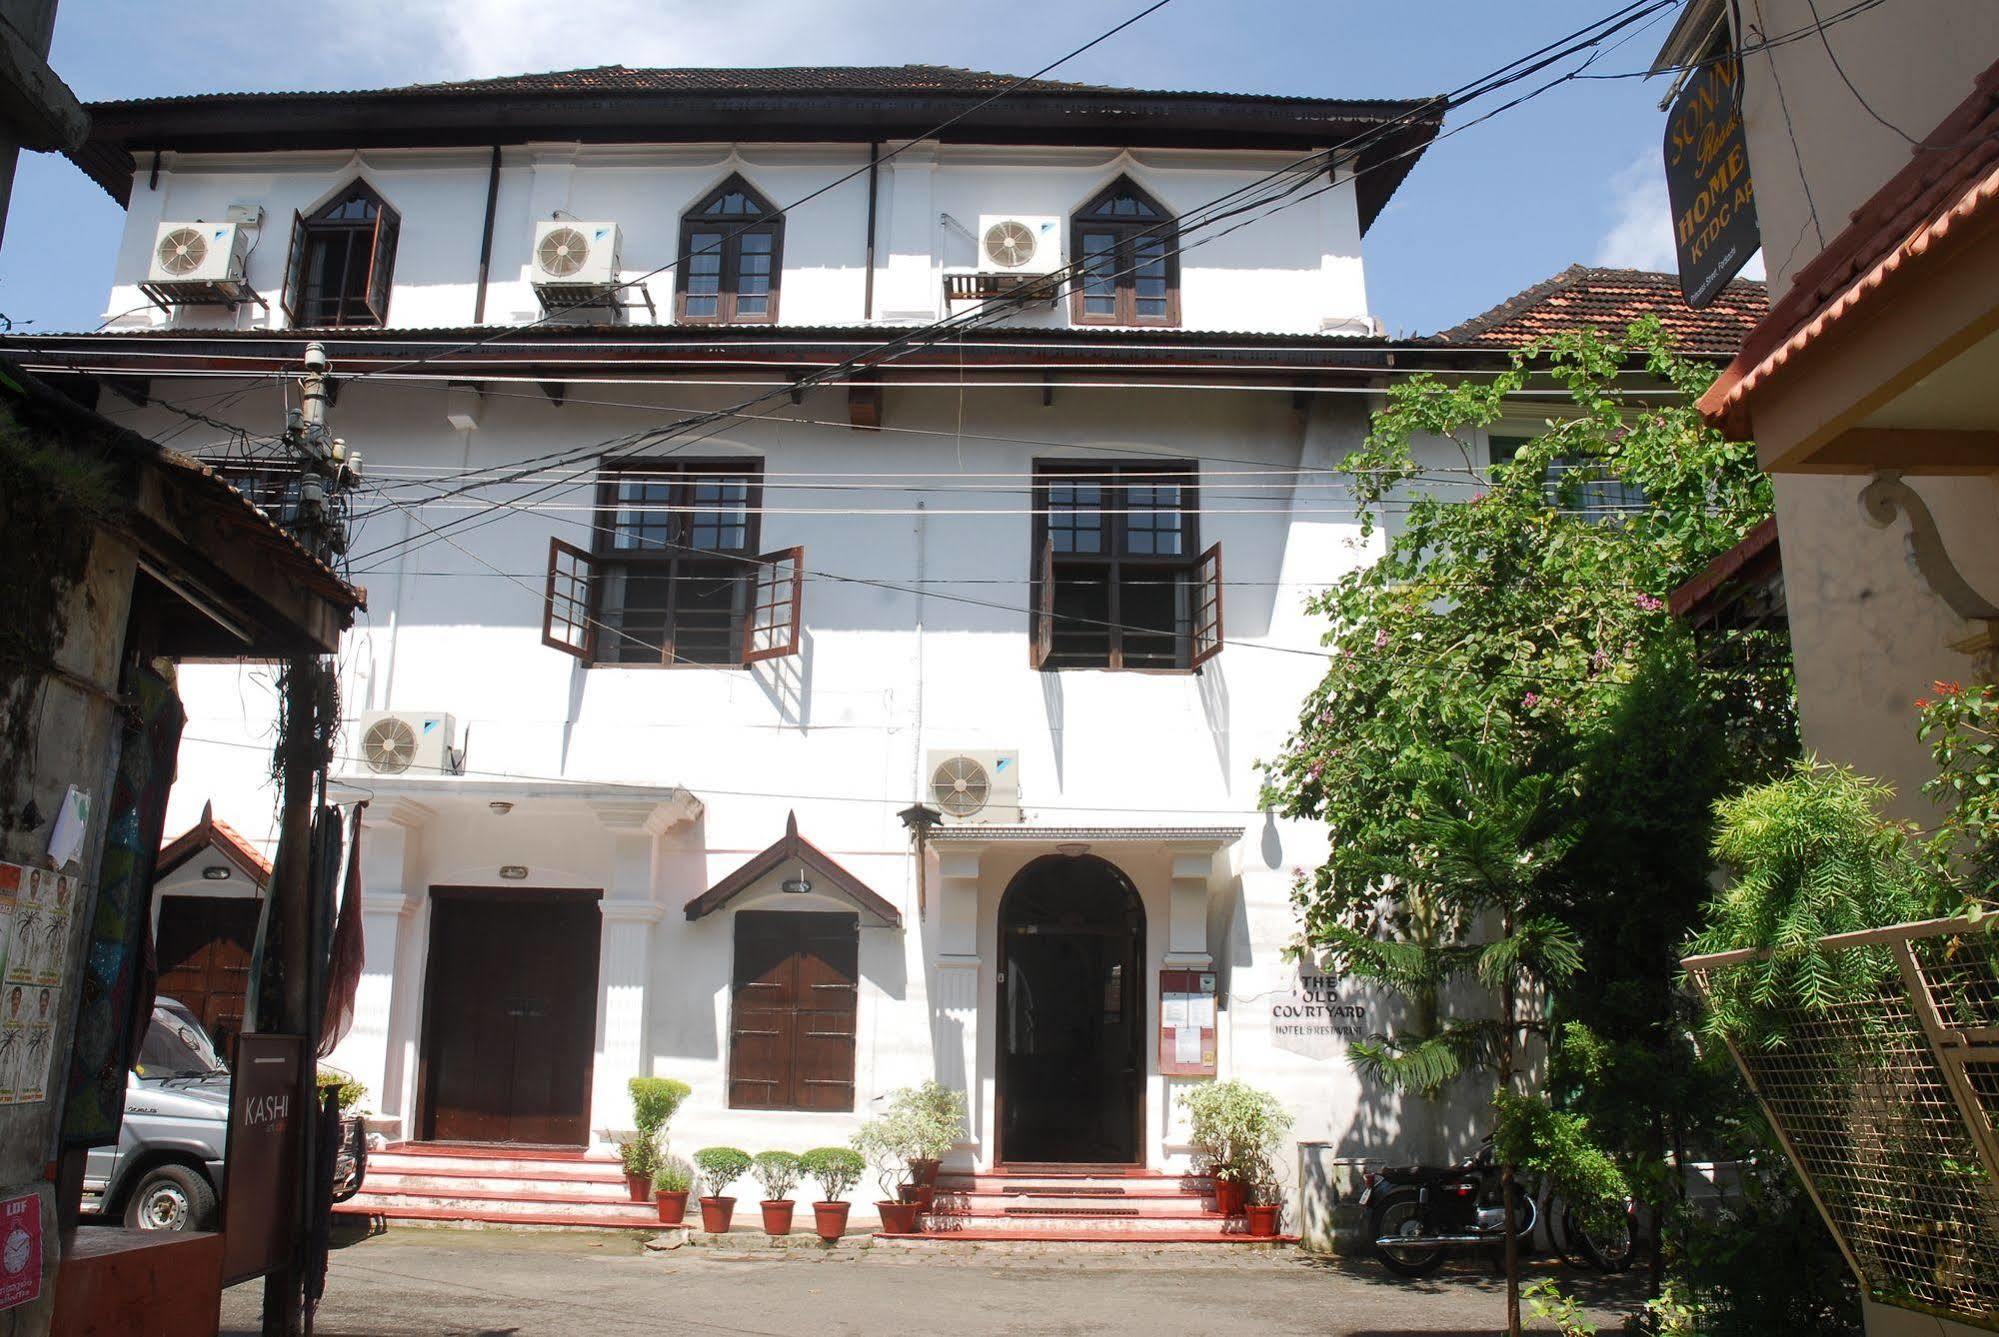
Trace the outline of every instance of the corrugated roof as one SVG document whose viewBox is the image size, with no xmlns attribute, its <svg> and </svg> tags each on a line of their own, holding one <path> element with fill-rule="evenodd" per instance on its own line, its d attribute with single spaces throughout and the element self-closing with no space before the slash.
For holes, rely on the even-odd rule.
<svg viewBox="0 0 1999 1337">
<path fill-rule="evenodd" d="M 1589 329 L 1620 339 L 1630 324 L 1644 316 L 1657 316 L 1681 352 L 1699 356 L 1732 356 L 1768 309 L 1767 286 L 1761 282 L 1739 279 L 1730 283 L 1705 310 L 1687 308 L 1676 276 L 1667 273 L 1574 265 L 1485 312 L 1435 336 L 1442 342 L 1514 348 L 1575 329 Z"/>
</svg>

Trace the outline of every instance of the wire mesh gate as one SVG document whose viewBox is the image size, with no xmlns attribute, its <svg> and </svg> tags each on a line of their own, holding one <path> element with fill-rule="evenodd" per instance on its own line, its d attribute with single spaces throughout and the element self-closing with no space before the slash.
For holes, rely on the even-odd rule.
<svg viewBox="0 0 1999 1337">
<path fill-rule="evenodd" d="M 1875 982 L 1852 995 L 1812 1007 L 1797 1000 L 1756 1000 L 1778 1012 L 1784 1041 L 1768 1049 L 1731 1045 L 1732 1052 L 1849 1263 L 1873 1300 L 1936 1313 L 1999 1331 L 1999 932 L 1952 918 L 1829 937 L 1815 944 L 1818 951 L 1856 969 L 1842 974 Z M 1709 997 L 1768 952 L 1738 951 L 1691 958 L 1683 963 L 1693 984 Z"/>
</svg>

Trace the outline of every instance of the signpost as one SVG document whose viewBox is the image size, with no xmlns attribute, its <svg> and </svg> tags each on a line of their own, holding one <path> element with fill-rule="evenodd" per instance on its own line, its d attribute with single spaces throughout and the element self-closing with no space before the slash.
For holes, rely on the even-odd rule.
<svg viewBox="0 0 1999 1337">
<path fill-rule="evenodd" d="M 1732 57 L 1701 66 L 1690 77 L 1669 114 L 1664 145 L 1664 158 L 1682 291 L 1689 307 L 1704 309 L 1759 249 L 1760 240 L 1741 109 L 1741 69 L 1739 59 Z"/>
<path fill-rule="evenodd" d="M 299 1164 L 299 1122 L 312 1114 L 299 1106 L 299 1080 L 305 1045 L 300 1035 L 248 1033 L 240 1035 L 232 1079 L 227 1150 L 227 1169 L 222 1224 L 225 1237 L 223 1283 L 230 1286 L 289 1264 L 292 1254 L 297 1195 L 302 1179 Z"/>
</svg>

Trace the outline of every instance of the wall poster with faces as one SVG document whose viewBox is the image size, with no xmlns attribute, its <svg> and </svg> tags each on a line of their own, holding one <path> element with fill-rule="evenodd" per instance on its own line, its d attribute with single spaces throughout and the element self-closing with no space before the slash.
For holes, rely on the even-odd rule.
<svg viewBox="0 0 1999 1337">
<path fill-rule="evenodd" d="M 0 1105 L 34 1103 L 46 1099 L 55 1047 L 56 1016 L 69 976 L 69 929 L 81 898 L 80 879 L 70 874 L 0 862 Z"/>
</svg>

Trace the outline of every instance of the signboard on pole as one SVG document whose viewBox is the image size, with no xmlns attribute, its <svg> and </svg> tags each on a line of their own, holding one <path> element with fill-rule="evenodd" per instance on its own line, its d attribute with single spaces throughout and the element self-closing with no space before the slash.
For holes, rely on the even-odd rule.
<svg viewBox="0 0 1999 1337">
<path fill-rule="evenodd" d="M 1741 109 L 1741 69 L 1739 59 L 1732 56 L 1703 65 L 1691 74 L 1669 114 L 1664 144 L 1664 158 L 1682 292 L 1689 307 L 1703 309 L 1742 269 L 1761 246 Z"/>
<path fill-rule="evenodd" d="M 301 1181 L 299 1155 L 302 1120 L 312 1115 L 299 1107 L 299 1079 L 305 1048 L 302 1036 L 254 1032 L 240 1035 L 232 1074 L 222 1226 L 225 1238 L 223 1285 L 232 1285 L 270 1272 L 288 1262 L 294 1238 L 298 1187 Z"/>
</svg>

